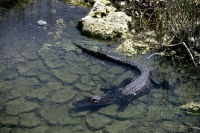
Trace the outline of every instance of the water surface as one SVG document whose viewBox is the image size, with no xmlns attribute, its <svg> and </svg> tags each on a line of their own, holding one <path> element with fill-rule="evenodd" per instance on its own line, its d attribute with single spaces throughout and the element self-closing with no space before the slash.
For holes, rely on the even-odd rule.
<svg viewBox="0 0 200 133">
<path fill-rule="evenodd" d="M 172 92 L 158 88 L 152 89 L 150 93 L 139 98 L 133 101 L 121 112 L 117 111 L 119 105 L 112 105 L 101 108 L 91 108 L 81 109 L 73 107 L 72 102 L 94 94 L 105 94 L 99 89 L 104 88 L 111 88 L 122 89 L 123 86 L 119 86 L 120 83 L 128 78 L 134 78 L 138 75 L 138 71 L 134 70 L 105 61 L 100 60 L 84 53 L 79 49 L 72 45 L 71 42 L 81 43 L 90 48 L 97 48 L 93 46 L 98 46 L 106 52 L 113 52 L 112 49 L 106 46 L 106 41 L 89 38 L 82 36 L 76 27 L 78 20 L 87 14 L 90 8 L 80 7 L 53 0 L 38 0 L 27 4 L 26 6 L 16 7 L 12 9 L 1 11 L 0 32 L 0 116 L 0 132 L 8 133 L 12 132 L 19 133 L 26 132 L 49 133 L 60 132 L 109 132 L 113 133 L 122 132 L 164 132 L 199 132 L 199 116 L 195 115 L 188 115 L 187 112 L 178 109 L 179 105 L 192 101 L 199 100 L 199 91 L 200 87 L 199 78 L 199 73 L 197 68 L 189 67 L 180 63 L 171 63 L 165 59 L 153 59 L 147 60 L 148 55 L 138 55 L 130 58 L 145 65 L 150 69 L 155 77 L 168 80 L 175 88 Z M 40 26 L 36 24 L 39 19 L 46 21 L 48 25 Z"/>
</svg>

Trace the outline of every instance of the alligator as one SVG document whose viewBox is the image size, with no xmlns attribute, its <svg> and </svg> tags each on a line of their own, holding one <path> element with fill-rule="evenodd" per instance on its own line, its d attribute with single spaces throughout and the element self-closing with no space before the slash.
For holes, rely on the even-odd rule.
<svg viewBox="0 0 200 133">
<path fill-rule="evenodd" d="M 166 89 L 168 89 L 169 86 L 168 81 L 165 80 L 159 81 L 152 77 L 149 69 L 145 66 L 141 64 L 128 59 L 109 54 L 100 52 L 98 50 L 97 52 L 95 51 L 90 50 L 80 45 L 73 43 L 71 44 L 73 44 L 84 52 L 88 54 L 96 57 L 100 59 L 110 61 L 121 65 L 126 66 L 133 69 L 137 68 L 140 72 L 140 75 L 135 79 L 134 79 L 120 91 L 115 92 L 110 94 L 104 95 L 92 95 L 83 99 L 73 102 L 72 104 L 77 107 L 83 107 L 98 106 L 102 105 L 119 104 L 123 104 L 124 102 L 128 103 L 134 99 L 149 92 L 150 89 L 152 84 L 157 84 L 155 85 L 161 86 Z"/>
</svg>

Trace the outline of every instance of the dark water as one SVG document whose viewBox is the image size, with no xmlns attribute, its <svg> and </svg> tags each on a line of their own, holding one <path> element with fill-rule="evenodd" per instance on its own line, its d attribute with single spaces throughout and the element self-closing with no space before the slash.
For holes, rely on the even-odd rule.
<svg viewBox="0 0 200 133">
<path fill-rule="evenodd" d="M 155 77 L 167 79 L 175 88 L 172 92 L 161 89 L 163 88 L 152 89 L 150 94 L 140 97 L 129 104 L 123 112 L 117 112 L 119 105 L 111 105 L 103 108 L 85 109 L 74 108 L 71 103 L 76 100 L 81 99 L 92 94 L 104 94 L 99 88 L 110 88 L 114 87 L 122 89 L 121 82 L 128 78 L 133 78 L 137 76 L 138 72 L 112 63 L 100 60 L 83 53 L 70 42 L 83 43 L 88 47 L 100 46 L 103 50 L 113 51 L 105 45 L 106 41 L 92 39 L 82 36 L 75 26 L 78 20 L 87 14 L 90 8 L 80 7 L 62 3 L 63 2 L 52 0 L 38 0 L 29 3 L 24 6 L 19 6 L 1 11 L 0 32 L 0 128 L 0 132 L 5 133 L 17 133 L 30 132 L 45 133 L 43 132 L 53 133 L 57 132 L 61 133 L 80 132 L 108 132 L 112 133 L 123 132 L 148 132 L 199 132 L 199 115 L 188 115 L 186 111 L 177 109 L 179 106 L 188 102 L 199 100 L 199 90 L 200 88 L 198 68 L 189 67 L 180 63 L 172 63 L 163 59 L 147 60 L 148 55 L 138 55 L 131 58 L 149 67 Z M 47 25 L 43 26 L 39 26 L 36 24 L 39 19 L 47 21 Z"/>
</svg>

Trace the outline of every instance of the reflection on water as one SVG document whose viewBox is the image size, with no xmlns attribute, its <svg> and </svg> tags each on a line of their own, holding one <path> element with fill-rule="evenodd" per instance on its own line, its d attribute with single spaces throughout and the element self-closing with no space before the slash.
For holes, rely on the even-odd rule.
<svg viewBox="0 0 200 133">
<path fill-rule="evenodd" d="M 0 132 L 13 132 L 17 133 L 28 132 L 46 132 L 50 133 L 57 132 L 92 132 L 96 131 L 103 132 L 181 132 L 199 132 L 199 117 L 187 115 L 184 111 L 178 109 L 178 105 L 194 100 L 199 100 L 199 77 L 193 73 L 185 71 L 185 69 L 177 68 L 165 62 L 161 63 L 160 61 L 146 60 L 146 56 L 136 56 L 135 60 L 147 65 L 153 72 L 156 77 L 168 79 L 170 83 L 178 83 L 176 88 L 171 92 L 160 89 L 153 89 L 150 93 L 135 100 L 128 105 L 123 112 L 117 112 L 119 105 L 111 105 L 106 107 L 95 109 L 82 109 L 74 108 L 71 103 L 76 100 L 81 99 L 92 94 L 103 94 L 100 88 L 121 88 L 120 83 L 126 79 L 136 77 L 138 73 L 122 66 L 116 65 L 112 63 L 100 60 L 83 53 L 77 48 L 70 43 L 73 42 L 84 42 L 89 45 L 90 44 L 100 45 L 103 49 L 107 49 L 100 40 L 96 41 L 82 36 L 76 28 L 76 22 L 90 10 L 88 8 L 76 7 L 71 5 L 67 5 L 55 0 L 41 0 L 30 3 L 24 7 L 11 10 L 5 13 L 3 21 L 0 22 L 0 74 Z M 48 25 L 42 26 L 37 26 L 37 21 L 41 19 L 46 21 Z"/>
</svg>

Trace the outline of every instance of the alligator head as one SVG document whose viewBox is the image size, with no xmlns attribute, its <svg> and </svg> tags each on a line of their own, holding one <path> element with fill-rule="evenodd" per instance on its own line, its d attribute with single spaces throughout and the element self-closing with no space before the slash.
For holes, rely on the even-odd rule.
<svg viewBox="0 0 200 133">
<path fill-rule="evenodd" d="M 74 106 L 79 107 L 86 107 L 97 106 L 101 106 L 106 105 L 115 104 L 120 102 L 121 96 L 118 94 L 112 94 L 110 95 L 106 95 L 102 96 L 98 95 L 92 95 L 88 97 L 81 100 L 76 101 L 72 103 Z"/>
</svg>

